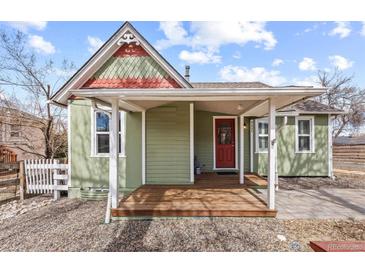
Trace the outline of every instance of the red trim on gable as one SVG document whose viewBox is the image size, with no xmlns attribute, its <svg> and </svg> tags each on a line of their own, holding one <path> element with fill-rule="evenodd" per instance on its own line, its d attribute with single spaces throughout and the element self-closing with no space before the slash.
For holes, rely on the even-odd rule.
<svg viewBox="0 0 365 274">
<path fill-rule="evenodd" d="M 149 55 L 140 45 L 136 45 L 135 43 L 128 44 L 124 43 L 113 55 L 113 57 L 120 57 L 139 56 L 149 56 Z"/>
<path fill-rule="evenodd" d="M 137 88 L 180 88 L 180 86 L 175 80 L 170 77 L 166 78 L 142 78 L 144 79 L 138 78 L 114 79 L 89 79 L 83 86 L 83 88 L 132 88 L 130 89 Z"/>
</svg>

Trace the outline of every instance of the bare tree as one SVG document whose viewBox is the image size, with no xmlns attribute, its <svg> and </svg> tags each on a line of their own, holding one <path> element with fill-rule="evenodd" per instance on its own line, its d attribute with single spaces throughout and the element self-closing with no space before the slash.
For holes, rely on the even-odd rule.
<svg viewBox="0 0 365 274">
<path fill-rule="evenodd" d="M 331 73 L 324 71 L 318 71 L 318 77 L 320 84 L 324 87 L 328 87 L 328 90 L 322 95 L 317 98 L 322 103 L 335 108 L 346 111 L 345 113 L 337 116 L 334 122 L 333 131 L 333 136 L 336 137 L 345 132 L 350 134 L 355 132 L 360 127 L 365 124 L 365 90 L 358 87 L 353 84 L 353 76 L 346 76 L 338 69 L 336 69 Z"/>
<path fill-rule="evenodd" d="M 9 105 L 13 108 L 19 109 L 18 115 L 22 117 L 21 113 L 28 113 L 36 117 L 34 124 L 41 129 L 44 143 L 44 152 L 40 155 L 45 158 L 53 158 L 56 156 L 64 156 L 67 149 L 67 142 L 64 109 L 49 104 L 50 98 L 62 79 L 66 76 L 65 73 L 74 69 L 74 65 L 65 60 L 59 68 L 55 67 L 54 62 L 50 60 L 42 62 L 38 60 L 36 53 L 31 50 L 28 45 L 27 35 L 21 32 L 7 32 L 0 29 L 0 85 L 13 87 L 14 92 L 16 92 L 15 99 L 4 103 Z M 17 120 L 24 124 L 24 117 Z M 21 95 L 23 100 L 18 100 Z M 32 124 L 28 121 L 27 125 Z M 30 149 L 29 153 L 33 153 Z"/>
</svg>

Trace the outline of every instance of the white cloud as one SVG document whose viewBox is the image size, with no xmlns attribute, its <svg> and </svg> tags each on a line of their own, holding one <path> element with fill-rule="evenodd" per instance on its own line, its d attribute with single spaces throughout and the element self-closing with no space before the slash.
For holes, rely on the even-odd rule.
<svg viewBox="0 0 365 274">
<path fill-rule="evenodd" d="M 276 86 L 281 85 L 286 82 L 286 78 L 281 75 L 280 71 L 274 70 L 268 70 L 263 67 L 256 67 L 250 68 L 237 66 L 227 65 L 220 70 L 219 74 L 222 80 L 227 81 L 239 81 L 248 82 L 259 81 L 271 85 Z"/>
<path fill-rule="evenodd" d="M 304 57 L 302 61 L 300 62 L 298 66 L 300 70 L 307 71 L 311 71 L 316 70 L 316 65 L 315 65 L 316 63 L 312 58 Z"/>
<path fill-rule="evenodd" d="M 281 59 L 279 58 L 277 58 L 273 60 L 272 65 L 272 66 L 276 67 L 281 65 L 285 62 Z"/>
<path fill-rule="evenodd" d="M 46 28 L 47 24 L 47 22 L 45 21 L 11 21 L 13 22 L 8 22 L 9 25 L 23 32 L 28 32 L 29 29 L 34 29 L 40 31 L 44 30 Z"/>
<path fill-rule="evenodd" d="M 309 76 L 303 79 L 293 79 L 293 81 L 294 85 L 301 86 L 307 86 L 320 87 L 320 85 L 318 81 L 318 77 L 315 75 L 311 75 L 313 76 Z"/>
<path fill-rule="evenodd" d="M 362 24 L 362 28 L 361 32 L 360 32 L 362 36 L 365 36 L 365 21 L 363 21 Z"/>
<path fill-rule="evenodd" d="M 190 51 L 184 50 L 180 52 L 179 57 L 181 60 L 186 62 L 190 64 L 195 64 L 193 63 L 201 64 L 216 63 L 220 63 L 221 61 L 221 56 L 217 55 L 216 56 L 213 52 L 195 51 Z"/>
<path fill-rule="evenodd" d="M 211 54 L 218 56 L 221 46 L 229 44 L 236 44 L 242 46 L 249 42 L 256 43 L 256 46 L 263 46 L 266 51 L 274 48 L 277 42 L 273 33 L 267 30 L 265 22 L 192 22 L 190 25 L 189 31 L 185 29 L 181 22 L 160 22 L 160 30 L 162 30 L 166 38 L 158 40 L 155 45 L 157 49 L 161 50 L 169 47 L 178 45 L 182 46 L 186 46 L 190 48 L 194 51 L 198 51 Z M 212 61 L 216 61 L 216 59 L 212 59 Z"/>
<path fill-rule="evenodd" d="M 346 22 L 336 22 L 335 21 L 336 27 L 329 32 L 329 35 L 334 36 L 339 35 L 340 38 L 344 38 L 348 36 L 351 32 L 350 23 Z"/>
<path fill-rule="evenodd" d="M 45 39 L 41 36 L 35 35 L 30 35 L 29 38 L 29 43 L 30 47 L 34 48 L 36 52 L 46 54 L 52 54 L 56 51 L 54 46 L 51 42 L 44 40 Z"/>
<path fill-rule="evenodd" d="M 274 48 L 277 42 L 273 33 L 267 30 L 265 22 L 193 22 L 191 25 L 191 31 L 193 35 L 191 39 L 193 46 L 204 46 L 210 48 L 218 48 L 223 45 L 228 44 L 238 44 L 242 46 L 249 42 L 254 42 L 261 45 L 264 45 L 264 48 L 268 50 Z"/>
<path fill-rule="evenodd" d="M 338 55 L 332 55 L 334 56 L 329 56 L 329 59 L 332 65 L 336 67 L 341 70 L 345 70 L 353 66 L 353 61 L 351 61 L 342 56 Z"/>
<path fill-rule="evenodd" d="M 172 46 L 179 45 L 183 45 L 188 43 L 189 41 L 188 34 L 186 30 L 184 28 L 182 22 L 172 21 L 168 22 L 160 22 L 160 26 L 159 29 L 164 32 L 166 39 L 162 39 L 157 41 L 155 47 L 159 50 L 161 50 Z"/>
<path fill-rule="evenodd" d="M 87 39 L 88 45 L 88 51 L 92 54 L 96 52 L 104 43 L 99 37 L 92 36 L 88 36 Z"/>
</svg>

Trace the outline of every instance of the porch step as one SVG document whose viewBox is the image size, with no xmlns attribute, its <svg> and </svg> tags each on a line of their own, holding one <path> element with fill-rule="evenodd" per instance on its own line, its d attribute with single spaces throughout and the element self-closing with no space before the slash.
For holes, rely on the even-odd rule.
<svg viewBox="0 0 365 274">
<path fill-rule="evenodd" d="M 147 217 L 276 217 L 278 211 L 274 210 L 170 210 L 136 209 L 132 209 L 121 207 L 112 210 L 112 217 L 130 217 L 132 216 Z"/>
</svg>

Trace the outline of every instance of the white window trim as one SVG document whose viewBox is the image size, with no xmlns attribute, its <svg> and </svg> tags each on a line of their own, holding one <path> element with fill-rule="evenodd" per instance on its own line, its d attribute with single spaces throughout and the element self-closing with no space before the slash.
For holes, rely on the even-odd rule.
<svg viewBox="0 0 365 274">
<path fill-rule="evenodd" d="M 314 120 L 315 122 L 315 117 L 313 116 L 296 116 L 295 119 L 295 153 L 300 153 L 298 154 L 307 153 L 315 153 L 315 125 Z M 299 136 L 298 131 L 298 121 L 300 121 L 301 120 L 306 120 L 310 121 L 310 135 L 309 133 L 310 141 L 310 150 L 306 151 L 299 151 L 299 144 L 298 140 Z"/>
<path fill-rule="evenodd" d="M 238 117 L 236 116 L 213 116 L 213 170 L 219 171 L 224 170 L 238 170 L 238 148 L 239 142 L 237 138 L 238 138 L 238 129 L 239 131 L 238 124 Z M 217 168 L 216 165 L 216 147 L 215 124 L 215 120 L 217 120 L 218 119 L 234 119 L 235 127 L 235 167 L 229 168 Z"/>
<path fill-rule="evenodd" d="M 91 153 L 90 157 L 99 158 L 109 158 L 109 153 L 97 153 L 96 140 L 96 135 L 98 134 L 96 131 L 96 113 L 99 112 L 103 112 L 103 110 L 101 109 L 96 109 L 92 107 L 91 108 Z M 121 130 L 119 133 L 121 136 L 121 146 L 123 146 L 123 142 L 125 145 L 126 131 L 126 115 L 122 115 L 123 111 L 119 111 L 120 115 Z M 123 158 L 127 158 L 126 157 L 125 151 L 124 154 L 120 153 L 119 152 L 119 157 Z M 101 134 L 110 134 L 110 132 L 111 131 L 103 133 L 98 133 Z M 104 110 L 108 115 L 109 116 L 110 115 L 108 111 Z"/>
<path fill-rule="evenodd" d="M 268 149 L 264 150 L 259 150 L 259 135 L 258 124 L 264 122 L 268 123 L 269 122 L 267 117 L 263 118 L 261 118 L 255 119 L 255 153 L 268 153 Z M 269 139 L 269 134 L 267 134 L 267 138 Z"/>
</svg>

